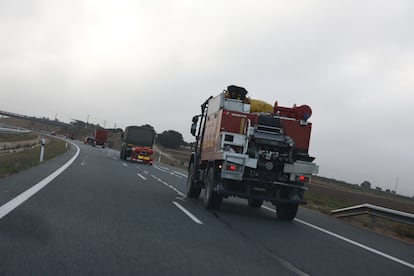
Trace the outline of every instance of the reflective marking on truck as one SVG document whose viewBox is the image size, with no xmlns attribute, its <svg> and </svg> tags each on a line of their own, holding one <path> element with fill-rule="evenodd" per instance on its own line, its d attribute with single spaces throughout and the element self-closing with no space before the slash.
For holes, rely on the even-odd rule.
<svg viewBox="0 0 414 276">
<path fill-rule="evenodd" d="M 234 117 L 247 118 L 247 115 L 245 115 L 237 113 L 233 113 L 227 112 L 226 115 L 230 115 L 229 114 Z"/>
<path fill-rule="evenodd" d="M 303 224 L 314 229 L 324 233 L 341 240 L 361 248 L 380 256 L 408 267 L 412 269 L 414 269 L 414 264 L 407 262 L 387 254 L 357 242 L 327 230 L 312 224 L 296 218 L 294 220 L 299 223 Z M 262 208 L 271 212 L 276 212 L 276 211 L 266 206 L 262 206 Z"/>
<path fill-rule="evenodd" d="M 189 211 L 182 206 L 178 203 L 174 201 L 172 203 L 177 207 L 189 217 L 196 223 L 199 224 L 203 224 L 203 222 L 202 222 L 195 216 Z"/>
</svg>

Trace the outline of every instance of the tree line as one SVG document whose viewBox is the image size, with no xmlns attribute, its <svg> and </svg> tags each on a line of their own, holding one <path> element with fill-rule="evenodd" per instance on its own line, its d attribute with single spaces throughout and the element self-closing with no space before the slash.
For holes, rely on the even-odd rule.
<svg viewBox="0 0 414 276">
<path fill-rule="evenodd" d="M 158 133 L 156 137 L 156 143 L 157 143 L 164 147 L 172 149 L 177 149 L 181 147 L 179 146 L 184 146 L 189 145 L 183 139 L 183 138 L 182 134 L 174 130 L 167 130 L 160 133 Z M 154 127 L 148 124 L 146 124 L 141 127 L 153 128 L 151 129 L 155 130 Z"/>
</svg>

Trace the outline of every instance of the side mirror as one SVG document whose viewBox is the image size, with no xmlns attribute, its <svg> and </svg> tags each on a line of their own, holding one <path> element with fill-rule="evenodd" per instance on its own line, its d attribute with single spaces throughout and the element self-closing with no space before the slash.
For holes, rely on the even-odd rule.
<svg viewBox="0 0 414 276">
<path fill-rule="evenodd" d="M 195 115 L 194 117 L 193 115 L 191 129 L 191 134 L 194 136 L 196 136 L 197 122 L 198 124 L 199 115 Z"/>
<path fill-rule="evenodd" d="M 197 123 L 195 122 L 193 122 L 191 126 L 191 134 L 194 136 L 196 136 Z"/>
</svg>

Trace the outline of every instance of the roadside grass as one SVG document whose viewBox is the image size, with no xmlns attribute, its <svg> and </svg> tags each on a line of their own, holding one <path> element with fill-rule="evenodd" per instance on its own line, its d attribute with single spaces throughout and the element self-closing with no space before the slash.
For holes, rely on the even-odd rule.
<svg viewBox="0 0 414 276">
<path fill-rule="evenodd" d="M 40 163 L 39 159 L 40 155 L 40 145 L 35 147 L 26 149 L 25 150 L 2 156 L 0 156 L 0 178 L 5 177 L 9 175 L 14 174 L 27 169 L 34 166 L 38 165 Z M 48 138 L 49 142 L 45 145 L 44 158 L 45 161 L 53 158 L 59 155 L 64 153 L 66 150 L 65 142 L 61 140 L 54 138 Z"/>
<path fill-rule="evenodd" d="M 159 161 L 162 163 L 183 169 L 187 169 L 191 154 L 191 151 L 183 149 L 174 150 L 163 147 L 157 143 L 157 147 L 166 154 L 160 154 L 160 152 L 156 151 L 154 152 L 153 159 L 158 162 Z M 171 155 L 174 158 L 170 158 Z"/>
<path fill-rule="evenodd" d="M 345 221 L 354 225 L 364 228 L 386 235 L 401 239 L 414 244 L 414 226 L 401 223 L 397 222 L 384 218 L 378 217 L 374 217 L 368 214 L 363 215 L 355 216 L 354 217 L 342 218 Z"/>
<path fill-rule="evenodd" d="M 158 152 L 155 152 L 153 157 L 154 161 L 156 161 L 160 160 L 160 163 L 183 169 L 187 169 L 188 167 L 188 162 L 182 161 L 184 160 L 179 160 L 171 158 L 165 155 L 161 155 L 161 157 Z"/>
<path fill-rule="evenodd" d="M 356 203 L 350 200 L 346 199 L 335 199 L 329 196 L 317 193 L 315 193 L 311 191 L 306 191 L 305 196 L 307 201 L 307 205 L 305 207 L 319 211 L 326 214 L 331 214 L 330 211 L 333 210 L 347 207 L 351 206 L 356 205 Z"/>
<path fill-rule="evenodd" d="M 384 218 L 378 217 L 374 217 L 368 214 L 344 218 L 341 219 L 351 224 L 388 236 L 403 240 L 414 244 L 414 226 L 401 223 Z M 304 207 L 318 211 L 325 214 L 330 215 L 332 210 L 353 206 L 359 204 L 351 200 L 332 198 L 333 197 L 309 191 L 306 194 L 307 203 Z"/>
</svg>

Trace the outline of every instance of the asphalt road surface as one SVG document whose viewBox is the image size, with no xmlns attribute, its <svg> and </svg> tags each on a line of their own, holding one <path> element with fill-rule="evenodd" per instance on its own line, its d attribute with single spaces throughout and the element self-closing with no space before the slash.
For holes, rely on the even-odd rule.
<svg viewBox="0 0 414 276">
<path fill-rule="evenodd" d="M 206 211 L 202 204 L 202 199 L 192 200 L 184 198 L 186 177 L 185 172 L 160 164 L 150 166 L 122 161 L 116 151 L 79 144 L 80 152 L 75 146 L 66 154 L 28 171 L 0 180 L 0 275 L 239 275 L 414 275 L 414 246 L 345 224 L 339 220 L 301 207 L 297 219 L 291 223 L 277 220 L 271 204 L 258 209 L 249 208 L 245 199 L 226 199 L 220 211 Z M 48 178 L 48 176 L 65 164 L 67 166 Z"/>
</svg>

